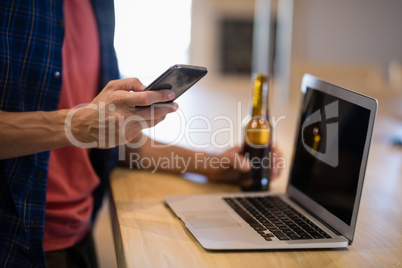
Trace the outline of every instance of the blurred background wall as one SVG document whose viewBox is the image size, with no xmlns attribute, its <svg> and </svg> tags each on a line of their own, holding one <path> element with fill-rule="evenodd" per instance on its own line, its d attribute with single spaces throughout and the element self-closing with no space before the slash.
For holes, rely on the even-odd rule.
<svg viewBox="0 0 402 268">
<path fill-rule="evenodd" d="M 243 0 L 193 0 L 192 13 L 192 24 L 190 55 L 190 61 L 199 62 L 210 67 L 213 78 L 221 81 L 239 78 L 220 75 L 218 68 L 219 64 L 219 22 L 222 17 L 243 18 L 253 18 L 259 24 L 253 26 L 264 27 L 272 39 L 265 49 L 270 50 L 275 49 L 275 57 L 268 59 L 276 62 L 267 64 L 274 64 L 276 78 L 290 81 L 288 86 L 284 80 L 278 83 L 282 86 L 276 91 L 286 91 L 278 94 L 282 96 L 277 99 L 287 99 L 296 97 L 302 73 L 311 72 L 325 79 L 348 86 L 357 91 L 383 90 L 392 84 L 390 71 L 397 68 L 396 63 L 402 63 L 402 32 L 399 28 L 402 23 L 402 1 L 396 0 L 340 0 L 336 1 L 324 0 L 257 0 L 253 1 Z M 256 42 L 262 41 L 258 38 L 254 38 Z M 259 60 L 267 61 L 266 57 Z M 274 37 L 271 31 L 275 31 Z"/>
<path fill-rule="evenodd" d="M 301 1 L 294 1 L 294 16 L 292 48 L 292 65 L 295 76 L 291 83 L 296 83 L 302 72 L 312 72 L 324 78 L 351 88 L 368 94 L 373 91 L 384 91 L 389 90 L 391 86 L 398 89 L 395 83 L 397 69 L 396 65 L 402 62 L 402 31 L 398 30 L 402 22 L 402 1 L 396 0 L 342 0 L 336 1 L 305 0 Z"/>
</svg>

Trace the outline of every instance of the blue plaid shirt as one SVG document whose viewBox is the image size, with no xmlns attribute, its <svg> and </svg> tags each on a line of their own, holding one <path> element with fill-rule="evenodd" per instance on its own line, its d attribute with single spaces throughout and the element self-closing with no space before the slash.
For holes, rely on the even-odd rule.
<svg viewBox="0 0 402 268">
<path fill-rule="evenodd" d="M 36 1 L 20 0 L 10 1 L 0 1 L 0 110 L 18 112 L 35 111 L 39 110 L 48 111 L 57 109 L 61 88 L 62 55 L 61 50 L 64 35 L 63 14 L 63 0 L 40 0 Z M 44 231 L 47 171 L 49 151 L 37 154 L 5 160 L 0 160 L 0 267 L 45 267 L 45 262 L 42 244 Z M 114 26 L 114 11 L 113 0 L 92 0 L 98 25 L 101 48 L 101 88 L 110 80 L 118 78 L 117 62 L 113 46 Z M 109 172 L 116 162 L 109 160 L 116 154 L 115 150 L 92 150 L 91 155 L 91 160 L 99 176 L 105 181 Z M 98 189 L 96 194 L 101 197 L 103 189 Z"/>
</svg>

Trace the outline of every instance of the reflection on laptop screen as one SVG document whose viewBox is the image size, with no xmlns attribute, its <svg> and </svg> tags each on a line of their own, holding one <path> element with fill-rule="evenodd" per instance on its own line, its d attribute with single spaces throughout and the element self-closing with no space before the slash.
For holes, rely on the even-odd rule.
<svg viewBox="0 0 402 268">
<path fill-rule="evenodd" d="M 368 109 L 330 95 L 308 88 L 306 92 L 300 127 L 301 131 L 296 145 L 294 167 L 290 177 L 291 184 L 350 226 L 353 211 L 362 159 L 368 128 L 370 113 Z"/>
</svg>

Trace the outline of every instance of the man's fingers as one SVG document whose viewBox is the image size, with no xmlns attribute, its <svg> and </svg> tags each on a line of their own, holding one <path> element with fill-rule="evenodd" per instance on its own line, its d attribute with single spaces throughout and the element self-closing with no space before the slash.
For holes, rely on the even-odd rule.
<svg viewBox="0 0 402 268">
<path fill-rule="evenodd" d="M 169 113 L 175 112 L 178 108 L 178 107 L 177 103 L 167 103 L 165 104 L 159 104 L 154 106 L 135 109 L 135 113 L 138 117 L 139 116 L 145 120 L 152 120 L 160 118 L 165 116 Z"/>
<path fill-rule="evenodd" d="M 251 165 L 250 160 L 241 154 L 239 153 L 237 157 L 239 163 L 234 163 L 238 165 L 235 165 L 236 169 L 240 171 L 241 172 L 249 172 L 251 169 Z M 236 162 L 236 157 L 235 160 Z"/>
<path fill-rule="evenodd" d="M 129 78 L 125 79 L 110 81 L 105 88 L 106 92 L 106 96 L 110 97 L 112 102 L 131 108 L 138 106 L 149 106 L 155 103 L 160 103 L 172 101 L 175 97 L 175 93 L 171 90 L 167 89 L 165 90 L 151 91 L 143 91 L 146 87 L 136 78 Z"/>
<path fill-rule="evenodd" d="M 173 91 L 169 90 L 160 90 L 158 91 L 151 91 L 131 92 L 123 91 L 119 92 L 121 105 L 122 104 L 128 107 L 133 108 L 139 106 L 147 106 L 151 105 L 155 103 L 167 102 L 171 101 L 175 98 L 175 94 Z"/>
<path fill-rule="evenodd" d="M 121 90 L 129 92 L 129 91 L 140 92 L 144 90 L 145 89 L 145 85 L 143 85 L 141 81 L 137 78 L 125 78 L 127 79 L 122 79 L 110 81 L 107 85 L 106 88 L 109 88 L 113 90 Z"/>
<path fill-rule="evenodd" d="M 241 172 L 248 172 L 251 168 L 251 164 L 249 160 L 244 156 L 243 156 L 241 152 L 243 150 L 239 147 L 235 147 L 228 150 L 224 153 L 224 156 L 229 158 L 231 162 L 233 167 L 237 170 Z"/>
</svg>

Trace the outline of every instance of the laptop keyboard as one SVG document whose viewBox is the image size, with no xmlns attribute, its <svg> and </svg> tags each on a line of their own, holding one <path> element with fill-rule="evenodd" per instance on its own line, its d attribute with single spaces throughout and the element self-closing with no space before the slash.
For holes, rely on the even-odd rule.
<svg viewBox="0 0 402 268">
<path fill-rule="evenodd" d="M 330 238 L 329 235 L 301 214 L 287 204 L 278 197 L 274 196 L 268 196 L 264 197 L 245 197 L 223 198 L 245 221 L 267 241 L 272 241 L 272 237 L 276 236 L 280 240 L 316 239 Z"/>
</svg>

